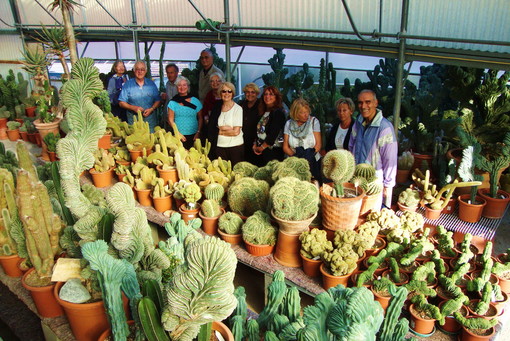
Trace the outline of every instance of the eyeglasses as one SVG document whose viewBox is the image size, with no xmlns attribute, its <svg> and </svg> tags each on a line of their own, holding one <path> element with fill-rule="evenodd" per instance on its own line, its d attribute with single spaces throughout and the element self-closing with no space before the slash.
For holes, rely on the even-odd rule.
<svg viewBox="0 0 510 341">
<path fill-rule="evenodd" d="M 232 90 L 221 90 L 221 93 L 232 93 Z"/>
</svg>

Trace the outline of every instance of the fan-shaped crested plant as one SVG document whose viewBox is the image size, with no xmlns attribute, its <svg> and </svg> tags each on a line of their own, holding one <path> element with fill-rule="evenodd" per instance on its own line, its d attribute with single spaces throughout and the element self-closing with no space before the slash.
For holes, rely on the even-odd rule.
<svg viewBox="0 0 510 341">
<path fill-rule="evenodd" d="M 340 150 L 333 150 L 328 152 L 324 157 L 322 162 L 323 170 L 323 175 L 327 178 L 333 180 L 335 187 L 336 192 L 338 197 L 344 197 L 344 192 L 343 183 L 349 181 L 352 177 L 354 173 L 355 169 L 355 161 L 354 157 L 350 151 L 342 149 Z"/>
</svg>

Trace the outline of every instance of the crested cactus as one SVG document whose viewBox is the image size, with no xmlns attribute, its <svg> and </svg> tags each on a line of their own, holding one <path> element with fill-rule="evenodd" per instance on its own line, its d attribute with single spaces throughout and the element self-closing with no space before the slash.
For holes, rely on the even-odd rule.
<svg viewBox="0 0 510 341">
<path fill-rule="evenodd" d="M 438 321 L 440 325 L 444 325 L 445 321 L 444 317 L 441 313 L 438 307 L 434 305 L 428 303 L 424 295 L 420 294 L 415 296 L 411 299 L 414 305 L 414 309 L 418 312 L 425 314 L 428 318 L 433 319 Z"/>
<path fill-rule="evenodd" d="M 318 210 L 319 196 L 318 188 L 310 182 L 300 180 L 294 177 L 285 177 L 279 179 L 271 189 L 269 193 L 271 206 L 275 217 L 285 220 L 296 221 L 306 220 L 316 214 Z"/>
<path fill-rule="evenodd" d="M 421 198 L 419 192 L 410 188 L 408 188 L 404 191 L 403 191 L 399 194 L 398 201 L 401 205 L 403 205 L 407 207 L 417 207 Z"/>
<path fill-rule="evenodd" d="M 327 239 L 327 235 L 326 231 L 315 228 L 309 231 L 302 232 L 299 237 L 301 244 L 300 254 L 304 257 L 311 259 L 320 259 L 320 258 L 324 252 L 330 252 L 333 250 L 333 246 L 331 242 Z"/>
<path fill-rule="evenodd" d="M 239 215 L 232 212 L 226 212 L 226 213 L 222 215 L 219 219 L 218 226 L 220 230 L 228 234 L 233 234 L 233 235 L 242 233 L 241 232 L 241 230 L 244 223 L 242 219 Z"/>
<path fill-rule="evenodd" d="M 284 161 L 280 162 L 274 166 L 274 171 L 272 175 L 272 180 L 275 182 L 282 178 L 291 176 L 299 179 L 305 181 L 310 182 L 312 177 L 309 164 L 306 159 L 295 157 L 287 157 Z"/>
<path fill-rule="evenodd" d="M 256 180 L 252 178 L 246 177 L 234 181 L 228 190 L 228 199 L 229 205 L 232 211 L 243 216 L 250 216 L 255 212 L 260 210 L 265 211 L 267 207 L 267 203 L 269 198 L 269 184 L 262 180 Z"/>
<path fill-rule="evenodd" d="M 188 183 L 184 188 L 182 192 L 183 197 L 187 204 L 188 208 L 194 208 L 197 202 L 201 197 L 202 196 L 200 190 L 199 186 L 195 183 Z"/>
<path fill-rule="evenodd" d="M 217 201 L 211 199 L 207 199 L 202 202 L 201 207 L 202 216 L 211 218 L 213 217 L 217 217 L 221 214 L 221 210 L 219 205 Z"/>
<path fill-rule="evenodd" d="M 241 161 L 243 162 L 239 162 L 233 167 L 233 171 L 238 174 L 242 175 L 244 177 L 252 177 L 257 170 L 258 168 L 257 166 L 250 163 L 246 161 Z"/>
<path fill-rule="evenodd" d="M 256 211 L 253 215 L 248 218 L 242 228 L 243 239 L 248 242 L 257 245 L 275 245 L 277 237 L 277 229 L 271 224 L 270 219 L 268 215 L 262 211 Z"/>
<path fill-rule="evenodd" d="M 327 178 L 333 180 L 338 197 L 344 197 L 343 183 L 349 181 L 352 177 L 354 173 L 355 169 L 355 161 L 354 157 L 351 152 L 342 149 L 340 150 L 333 150 L 328 152 L 324 157 L 322 163 L 322 167 L 323 175 Z"/>
<path fill-rule="evenodd" d="M 455 319 L 462 325 L 468 329 L 473 330 L 487 330 L 493 327 L 498 324 L 498 319 L 490 319 L 490 320 L 483 318 L 473 317 L 467 318 L 463 316 L 459 312 L 455 312 L 454 315 Z"/>
<path fill-rule="evenodd" d="M 328 269 L 332 275 L 336 276 L 340 276 L 348 274 L 352 272 L 356 269 L 359 256 L 350 246 L 346 244 L 341 248 L 336 248 L 331 252 L 324 252 L 322 258 Z"/>
<path fill-rule="evenodd" d="M 437 248 L 440 253 L 445 256 L 451 257 L 455 257 L 457 253 L 453 250 L 455 246 L 453 238 L 453 232 L 447 231 L 445 227 L 441 225 L 436 226 L 436 238 L 438 242 Z"/>
</svg>

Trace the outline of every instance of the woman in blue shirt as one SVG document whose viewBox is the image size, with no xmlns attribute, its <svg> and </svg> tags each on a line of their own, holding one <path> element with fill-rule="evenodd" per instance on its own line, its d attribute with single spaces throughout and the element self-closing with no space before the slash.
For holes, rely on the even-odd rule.
<svg viewBox="0 0 510 341">
<path fill-rule="evenodd" d="M 172 127 L 175 122 L 181 136 L 181 140 L 186 149 L 190 149 L 193 145 L 195 140 L 200 137 L 200 132 L 203 124 L 202 111 L 202 103 L 195 97 L 189 95 L 190 83 L 187 78 L 180 76 L 176 80 L 177 89 L 178 93 L 172 98 L 168 104 L 168 122 Z"/>
</svg>

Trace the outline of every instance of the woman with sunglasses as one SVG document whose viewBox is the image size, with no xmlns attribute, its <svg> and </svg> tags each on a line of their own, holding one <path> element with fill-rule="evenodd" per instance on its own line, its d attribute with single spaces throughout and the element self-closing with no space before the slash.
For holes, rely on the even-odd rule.
<svg viewBox="0 0 510 341">
<path fill-rule="evenodd" d="M 252 147 L 257 135 L 257 124 L 259 120 L 258 107 L 261 100 L 258 97 L 260 90 L 258 86 L 254 83 L 249 83 L 244 86 L 243 90 L 245 98 L 239 103 L 243 110 L 243 127 L 242 127 L 244 139 L 245 160 L 253 164 L 256 164 L 256 155 L 255 155 Z"/>
<path fill-rule="evenodd" d="M 260 118 L 257 124 L 257 138 L 253 146 L 253 150 L 258 159 L 257 166 L 265 166 L 269 161 L 274 160 L 282 161 L 284 157 L 284 153 L 282 148 L 283 140 L 283 130 L 285 123 L 285 113 L 282 102 L 282 95 L 276 87 L 269 86 L 264 89 L 262 99 L 259 106 L 259 112 Z"/>
<path fill-rule="evenodd" d="M 231 160 L 232 167 L 239 162 L 244 161 L 244 141 L 242 128 L 243 122 L 243 112 L 241 107 L 232 100 L 235 95 L 235 86 L 229 82 L 224 82 L 220 88 L 219 94 L 221 95 L 221 106 L 215 106 L 211 114 L 208 135 L 212 146 L 214 146 L 215 157 L 220 157 L 224 160 Z"/>
</svg>

